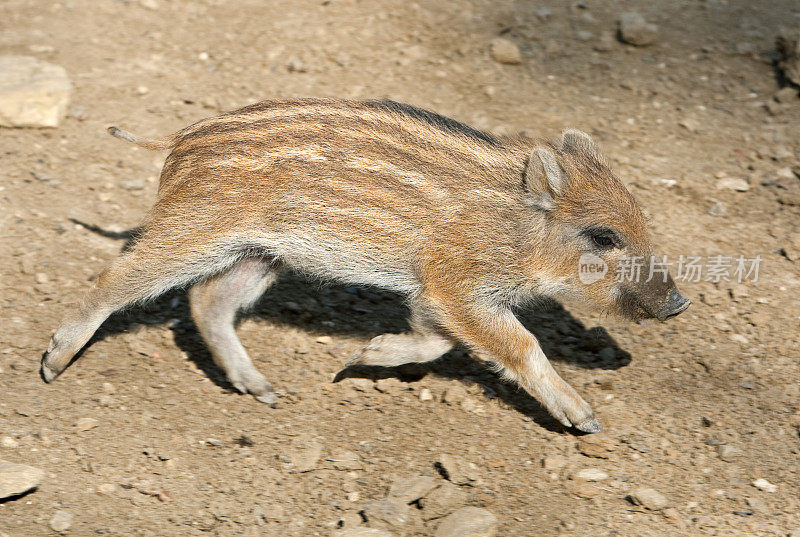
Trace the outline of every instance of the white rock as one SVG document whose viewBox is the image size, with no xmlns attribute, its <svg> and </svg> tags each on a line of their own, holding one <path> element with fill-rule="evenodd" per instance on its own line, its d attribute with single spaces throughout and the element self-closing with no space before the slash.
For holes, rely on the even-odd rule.
<svg viewBox="0 0 800 537">
<path fill-rule="evenodd" d="M 741 178 L 724 177 L 719 179 L 717 183 L 717 189 L 724 189 L 733 190 L 741 192 L 749 191 L 750 187 L 749 183 L 745 180 Z"/>
<path fill-rule="evenodd" d="M 67 532 L 71 528 L 73 520 L 73 516 L 72 514 L 62 510 L 60 510 L 55 512 L 53 516 L 49 522 L 50 527 L 55 531 L 61 533 Z"/>
<path fill-rule="evenodd" d="M 496 516 L 487 510 L 475 507 L 465 507 L 456 511 L 444 518 L 435 533 L 435 537 L 493 537 L 496 533 L 498 522 Z"/>
<path fill-rule="evenodd" d="M 22 494 L 36 488 L 41 482 L 44 476 L 44 471 L 40 469 L 25 465 L 12 463 L 7 461 L 0 460 L 0 499 Z"/>
<path fill-rule="evenodd" d="M 73 88 L 72 84 L 64 68 L 26 56 L 0 56 L 0 127 L 56 127 L 66 114 Z"/>
<path fill-rule="evenodd" d="M 8 436 L 4 436 L 0 441 L 0 445 L 5 448 L 15 448 L 19 447 L 19 442 L 12 437 Z"/>
<path fill-rule="evenodd" d="M 606 479 L 609 477 L 608 474 L 599 469 L 593 468 L 587 468 L 579 471 L 574 474 L 574 478 L 579 480 L 588 481 L 601 481 Z"/>
<path fill-rule="evenodd" d="M 790 167 L 784 167 L 777 170 L 776 174 L 778 178 L 783 179 L 790 180 L 794 180 L 796 176 Z"/>
<path fill-rule="evenodd" d="M 420 390 L 419 397 L 420 401 L 424 402 L 433 400 L 433 396 L 431 391 L 426 388 L 422 388 L 424 389 Z"/>
<path fill-rule="evenodd" d="M 763 491 L 773 493 L 777 491 L 777 486 L 771 483 L 764 478 L 760 478 L 752 482 L 753 486 Z"/>
</svg>

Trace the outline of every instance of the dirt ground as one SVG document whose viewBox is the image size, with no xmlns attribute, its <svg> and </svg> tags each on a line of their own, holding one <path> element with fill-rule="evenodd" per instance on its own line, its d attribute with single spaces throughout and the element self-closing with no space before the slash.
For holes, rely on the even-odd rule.
<svg viewBox="0 0 800 537">
<path fill-rule="evenodd" d="M 382 527 L 397 537 L 434 535 L 442 517 L 461 506 L 482 506 L 498 517 L 498 536 L 800 535 L 798 335 L 800 322 L 800 99 L 779 106 L 771 99 L 781 86 L 773 64 L 774 38 L 781 25 L 800 24 L 800 6 L 792 0 L 549 2 L 469 0 L 367 1 L 4 0 L 0 5 L 0 54 L 28 54 L 66 67 L 76 87 L 68 116 L 57 129 L 0 129 L 0 459 L 42 468 L 47 474 L 38 490 L 0 505 L 0 536 L 50 536 L 53 513 L 64 510 L 74 517 L 68 535 L 171 536 L 324 536 L 363 525 Z M 38 378 L 38 361 L 59 321 L 117 252 L 152 202 L 163 157 L 114 140 L 104 130 L 113 124 L 143 135 L 165 135 L 203 117 L 266 98 L 295 96 L 384 97 L 419 105 L 494 132 L 526 131 L 555 138 L 568 125 L 591 133 L 649 214 L 655 243 L 672 260 L 681 255 L 762 257 L 758 281 L 678 282 L 695 305 L 670 323 L 635 324 L 599 315 L 589 304 L 563 304 L 521 314 L 561 373 L 593 406 L 607 432 L 582 438 L 554 423 L 531 397 L 502 381 L 462 349 L 430 365 L 347 372 L 334 382 L 349 354 L 377 334 L 406 328 L 402 299 L 376 290 L 324 287 L 292 275 L 281 280 L 238 327 L 243 343 L 282 396 L 275 410 L 235 392 L 212 363 L 189 317 L 184 291 L 109 319 L 82 357 L 52 386 Z M 466 468 L 449 507 L 422 500 L 411 505 L 405 523 L 358 515 L 397 480 L 425 474 L 446 485 L 441 463 L 450 454 Z M 614 31 L 619 14 L 634 10 L 660 27 L 654 45 L 601 44 L 600 33 Z M 501 64 L 491 57 L 488 44 L 499 36 L 513 41 L 523 53 L 520 65 Z M 654 488 L 667 499 L 652 509 L 632 504 L 628 495 L 640 487 Z M 727 177 L 747 180 L 746 193 L 717 187 Z M 590 483 L 575 475 L 582 469 L 598 469 L 608 476 Z M 755 487 L 758 478 L 776 486 Z"/>
</svg>

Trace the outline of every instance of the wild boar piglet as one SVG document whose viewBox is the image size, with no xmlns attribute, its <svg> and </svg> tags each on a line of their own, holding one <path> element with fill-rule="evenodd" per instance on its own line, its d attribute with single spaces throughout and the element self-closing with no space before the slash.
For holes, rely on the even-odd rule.
<svg viewBox="0 0 800 537">
<path fill-rule="evenodd" d="M 277 400 L 273 388 L 252 363 L 234 330 L 236 314 L 257 301 L 283 270 L 290 269 L 324 281 L 383 288 L 406 295 L 410 311 L 410 332 L 379 335 L 352 356 L 348 364 L 388 366 L 435 360 L 459 342 L 488 353 L 500 373 L 518 383 L 536 397 L 559 422 L 588 433 L 602 428 L 589 405 L 554 371 L 536 339 L 517 319 L 512 310 L 538 298 L 572 294 L 592 298 L 600 307 L 636 319 L 652 317 L 664 321 L 689 307 L 666 273 L 649 281 L 613 278 L 625 258 L 653 259 L 651 241 L 639 205 L 613 173 L 588 134 L 567 129 L 558 142 L 494 136 L 434 113 L 391 101 L 352 101 L 329 99 L 269 100 L 199 122 L 163 139 L 146 140 L 112 127 L 111 134 L 147 148 L 171 150 L 162 170 L 156 202 L 142 224 L 140 237 L 99 276 L 79 307 L 70 310 L 42 357 L 41 374 L 48 383 L 57 377 L 112 312 L 179 287 L 188 287 L 192 316 L 214 359 L 237 389 L 271 405 Z M 579 270 L 586 256 L 605 267 L 606 277 L 585 278 Z"/>
</svg>

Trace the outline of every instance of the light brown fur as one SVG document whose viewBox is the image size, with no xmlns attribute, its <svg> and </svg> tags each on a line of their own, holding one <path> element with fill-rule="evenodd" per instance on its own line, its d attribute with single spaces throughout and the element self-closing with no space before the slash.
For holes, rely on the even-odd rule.
<svg viewBox="0 0 800 537">
<path fill-rule="evenodd" d="M 161 140 L 144 140 L 112 127 L 111 134 L 149 148 L 172 150 L 163 167 L 157 200 L 144 222 L 141 238 L 100 276 L 79 310 L 69 316 L 55 334 L 42 361 L 42 374 L 48 382 L 58 375 L 110 313 L 129 304 L 146 300 L 176 286 L 191 286 L 192 313 L 215 358 L 237 388 L 269 403 L 275 402 L 271 387 L 253 366 L 233 331 L 233 315 L 258 297 L 285 267 L 328 281 L 377 286 L 407 294 L 412 311 L 412 333 L 380 336 L 351 358 L 351 364 L 391 365 L 436 359 L 458 341 L 490 352 L 502 372 L 532 392 L 559 421 L 591 433 L 601 429 L 590 408 L 553 370 L 534 337 L 515 318 L 511 309 L 534 298 L 568 292 L 590 297 L 603 307 L 634 316 L 654 316 L 665 307 L 673 283 L 623 288 L 610 278 L 586 286 L 577 279 L 578 258 L 586 251 L 599 252 L 612 274 L 621 255 L 650 255 L 650 242 L 641 210 L 584 133 L 567 130 L 560 145 L 520 138 L 498 138 L 432 113 L 391 102 L 301 99 L 282 101 L 267 101 L 199 122 Z M 625 246 L 598 251 L 588 238 L 596 227 L 614 229 Z"/>
</svg>

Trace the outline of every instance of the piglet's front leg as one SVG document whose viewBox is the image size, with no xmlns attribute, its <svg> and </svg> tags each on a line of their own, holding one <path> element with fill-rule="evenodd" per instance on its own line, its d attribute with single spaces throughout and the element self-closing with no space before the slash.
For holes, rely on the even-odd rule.
<svg viewBox="0 0 800 537">
<path fill-rule="evenodd" d="M 571 386 L 558 375 L 544 354 L 535 336 L 528 332 L 509 309 L 463 303 L 455 305 L 448 299 L 449 306 L 442 308 L 443 324 L 455 335 L 464 342 L 487 351 L 502 368 L 501 374 L 516 382 L 528 391 L 544 406 L 553 417 L 566 426 L 571 426 L 583 432 L 594 433 L 602 431 L 602 425 L 595 417 L 592 409 Z"/>
</svg>

